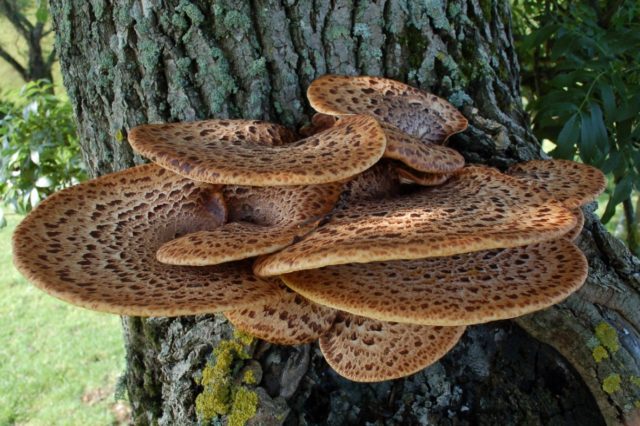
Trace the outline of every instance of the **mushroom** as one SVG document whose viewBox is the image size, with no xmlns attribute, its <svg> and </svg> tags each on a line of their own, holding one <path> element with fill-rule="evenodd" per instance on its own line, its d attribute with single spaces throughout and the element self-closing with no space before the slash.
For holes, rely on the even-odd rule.
<svg viewBox="0 0 640 426">
<path fill-rule="evenodd" d="M 419 172 L 441 174 L 454 172 L 462 168 L 465 164 L 464 157 L 456 151 L 447 147 L 431 143 L 425 143 L 419 139 L 408 134 L 394 126 L 387 123 L 381 123 L 387 138 L 387 144 L 384 157 L 398 160 L 415 170 Z"/>
<path fill-rule="evenodd" d="M 388 123 L 381 122 L 387 141 L 386 147 L 383 157 L 400 161 L 416 171 L 430 173 L 451 173 L 463 167 L 465 162 L 463 156 L 453 149 L 432 143 L 427 143 L 411 135 Z M 324 131 L 339 122 L 341 116 L 332 116 L 318 113 L 313 116 L 311 125 L 301 130 L 306 134 L 315 134 L 320 131 Z"/>
<path fill-rule="evenodd" d="M 289 245 L 315 228 L 320 220 L 333 208 L 341 193 L 342 184 L 334 183 L 321 185 L 269 187 L 251 187 L 229 186 L 223 189 L 224 197 L 228 205 L 230 222 L 214 229 L 191 233 L 180 238 L 168 242 L 161 246 L 157 253 L 157 259 L 161 262 L 169 264 L 198 266 L 211 265 L 258 256 L 276 251 Z"/>
<path fill-rule="evenodd" d="M 277 280 L 259 279 L 252 274 L 248 262 L 238 262 L 203 268 L 162 265 L 154 257 L 159 246 L 181 234 L 219 227 L 226 215 L 219 186 L 195 182 L 172 173 L 155 165 L 144 165 L 98 178 L 55 193 L 42 202 L 18 226 L 13 236 L 14 263 L 19 271 L 43 291 L 68 302 L 91 309 L 125 315 L 156 316 L 190 315 L 228 310 L 274 300 L 280 293 Z"/>
<path fill-rule="evenodd" d="M 583 228 L 585 222 L 585 218 L 583 213 L 580 208 L 576 208 L 571 210 L 575 217 L 577 222 L 574 228 L 565 235 L 565 239 L 566 238 L 570 240 L 575 240 L 580 234 Z"/>
<path fill-rule="evenodd" d="M 595 200 L 598 195 L 603 192 L 606 187 L 606 179 L 603 173 L 594 167 L 588 165 L 567 160 L 535 160 L 523 163 L 519 163 L 509 168 L 507 173 L 515 177 L 545 190 L 558 200 L 568 207 L 573 209 Z"/>
<path fill-rule="evenodd" d="M 468 325 L 516 317 L 545 308 L 561 301 L 577 290 L 584 283 L 588 270 L 587 262 L 581 251 L 565 238 L 552 241 L 507 249 L 499 249 L 425 259 L 328 266 L 324 268 L 294 272 L 281 277 L 287 286 L 313 302 L 358 315 L 379 320 L 418 324 L 448 326 Z"/>
<path fill-rule="evenodd" d="M 14 236 L 14 261 L 19 270 L 44 291 L 79 306 L 125 315 L 166 316 L 223 312 L 235 326 L 273 343 L 298 344 L 320 339 L 320 348 L 336 372 L 355 381 L 387 380 L 414 373 L 440 358 L 460 339 L 465 325 L 521 315 L 562 300 L 585 281 L 587 267 L 584 256 L 567 238 L 575 238 L 584 219 L 578 207 L 594 198 L 604 187 L 604 178 L 597 170 L 569 162 L 532 162 L 511 168 L 512 177 L 486 167 L 464 167 L 463 156 L 439 144 L 466 128 L 468 121 L 445 100 L 401 83 L 378 77 L 325 76 L 313 82 L 308 92 L 311 105 L 318 110 L 301 139 L 281 125 L 245 120 L 220 120 L 139 126 L 128 134 L 133 148 L 156 163 L 104 176 L 51 195 L 20 224 Z M 284 274 L 283 279 L 255 277 L 248 257 L 262 255 L 252 267 L 261 277 Z M 400 184 L 401 180 L 427 185 L 443 185 L 426 188 Z"/>
<path fill-rule="evenodd" d="M 435 362 L 443 356 L 458 342 L 466 327 L 445 327 L 383 322 L 340 312 L 329 332 L 320 338 L 320 348 L 328 364 L 340 375 L 351 380 L 361 382 L 374 382 L 399 378 L 412 374 Z"/>
<path fill-rule="evenodd" d="M 393 161 L 382 160 L 366 171 L 355 176 L 344 183 L 343 191 L 335 210 L 336 211 L 347 209 L 352 203 L 362 201 L 374 201 L 390 197 L 395 194 L 400 190 L 400 181 Z"/>
<path fill-rule="evenodd" d="M 186 123 L 146 125 L 136 127 L 129 133 L 129 141 L 135 150 L 155 163 L 176 173 L 197 181 L 219 184 L 258 186 L 304 185 L 334 182 L 350 177 L 367 169 L 377 162 L 384 153 L 386 142 L 384 132 L 376 120 L 368 116 L 360 115 L 346 118 L 327 130 L 296 142 L 280 144 L 291 139 L 289 133 L 271 124 L 241 120 L 214 120 Z M 274 135 L 268 139 L 264 134 Z M 272 147 L 272 137 L 275 142 Z"/>
<path fill-rule="evenodd" d="M 428 142 L 443 143 L 450 135 L 466 130 L 468 123 L 466 119 L 455 107 L 443 99 L 400 82 L 380 77 L 325 75 L 313 81 L 307 91 L 307 97 L 312 107 L 318 112 L 331 115 L 369 114 L 381 121 L 392 125 L 413 136 Z"/>
<path fill-rule="evenodd" d="M 229 321 L 238 329 L 268 342 L 285 345 L 296 345 L 314 342 L 328 331 L 333 324 L 337 312 L 333 309 L 310 302 L 300 295 L 281 284 L 279 298 L 266 304 L 260 304 L 226 312 L 224 314 Z"/>
<path fill-rule="evenodd" d="M 436 186 L 441 185 L 447 181 L 451 175 L 442 173 L 426 173 L 413 170 L 403 165 L 399 164 L 396 167 L 396 171 L 399 177 L 401 183 L 415 183 L 424 186 Z"/>
<path fill-rule="evenodd" d="M 273 276 L 306 269 L 312 269 L 330 265 L 445 256 L 488 249 L 514 247 L 558 238 L 575 226 L 576 220 L 570 211 L 543 191 L 486 167 L 467 167 L 456 174 L 443 185 L 423 189 L 404 196 L 377 201 L 357 202 L 334 214 L 331 221 L 310 234 L 301 241 L 274 254 L 263 257 L 254 264 L 254 272 L 260 276 Z"/>
<path fill-rule="evenodd" d="M 312 117 L 310 123 L 304 126 L 300 129 L 299 133 L 305 137 L 308 137 L 328 129 L 334 126 L 339 119 L 339 116 L 336 116 L 319 113 L 315 113 Z"/>
</svg>

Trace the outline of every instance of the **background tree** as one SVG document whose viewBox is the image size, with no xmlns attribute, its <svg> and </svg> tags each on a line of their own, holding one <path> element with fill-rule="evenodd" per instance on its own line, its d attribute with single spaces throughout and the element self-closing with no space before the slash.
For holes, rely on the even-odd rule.
<svg viewBox="0 0 640 426">
<path fill-rule="evenodd" d="M 267 1 L 116 0 L 112 1 L 53 0 L 51 6 L 64 79 L 76 115 L 85 161 L 94 176 L 118 170 L 140 161 L 125 142 L 128 129 L 140 123 L 224 117 L 259 118 L 297 126 L 307 121 L 311 112 L 304 98 L 305 89 L 315 77 L 327 73 L 386 75 L 435 92 L 459 107 L 470 121 L 469 130 L 451 140 L 469 161 L 504 168 L 515 162 L 542 156 L 521 104 L 518 63 L 514 52 L 509 5 L 507 0 L 423 1 Z M 137 424 L 188 424 L 207 420 L 211 404 L 234 419 L 250 417 L 255 424 L 343 424 L 378 422 L 413 424 L 428 423 L 487 424 L 616 424 L 630 419 L 639 402 L 640 292 L 639 263 L 592 215 L 588 215 L 587 225 L 578 242 L 590 261 L 590 275 L 583 289 L 560 305 L 515 321 L 470 327 L 460 344 L 444 360 L 409 378 L 377 384 L 354 384 L 338 377 L 327 367 L 315 346 L 283 347 L 254 342 L 247 353 L 235 352 L 229 325 L 219 315 L 173 318 L 123 318 L 128 365 L 126 387 Z M 207 375 L 218 374 L 220 395 L 203 398 L 201 380 L 206 363 Z M 239 383 L 237 373 L 252 369 L 256 383 Z M 242 387 L 245 399 L 229 399 L 229 393 Z M 220 358 L 230 362 L 220 371 Z"/>
<path fill-rule="evenodd" d="M 56 56 L 53 49 L 47 54 L 43 48 L 43 39 L 52 31 L 46 29 L 49 16 L 47 0 L 37 0 L 35 6 L 31 1 L 17 0 L 0 0 L 0 14 L 15 30 L 26 44 L 27 48 L 27 57 L 26 64 L 22 65 L 22 60 L 14 56 L 4 47 L 0 44 L 0 58 L 8 63 L 22 78 L 25 82 L 43 79 L 53 82 L 52 69 Z M 29 19 L 29 9 L 35 7 L 35 23 Z"/>
</svg>

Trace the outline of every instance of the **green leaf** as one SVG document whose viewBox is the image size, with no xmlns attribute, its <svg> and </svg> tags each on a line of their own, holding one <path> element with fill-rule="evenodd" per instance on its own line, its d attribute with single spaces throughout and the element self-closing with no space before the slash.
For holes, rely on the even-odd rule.
<svg viewBox="0 0 640 426">
<path fill-rule="evenodd" d="M 37 22 L 42 24 L 46 23 L 49 17 L 48 4 L 49 3 L 45 0 L 38 0 L 37 3 L 36 18 Z"/>
<path fill-rule="evenodd" d="M 581 112 L 580 140 L 579 144 L 580 150 L 580 156 L 583 161 L 588 164 L 597 165 L 605 158 L 602 152 L 599 148 L 601 135 L 601 130 L 597 127 L 599 127 L 598 119 L 601 118 L 601 111 L 599 116 L 592 108 L 591 113 Z"/>
<path fill-rule="evenodd" d="M 602 217 L 602 222 L 606 224 L 614 215 L 616 206 L 624 201 L 630 197 L 633 186 L 633 178 L 631 175 L 627 175 L 618 182 L 615 187 L 614 191 L 609 200 L 604 213 Z"/>
<path fill-rule="evenodd" d="M 572 159 L 575 155 L 576 150 L 575 146 L 578 141 L 580 126 L 578 121 L 579 115 L 574 113 L 565 123 L 558 135 L 556 142 L 557 148 L 551 152 L 552 156 L 556 158 L 567 159 Z"/>
<path fill-rule="evenodd" d="M 525 49 L 530 49 L 534 48 L 543 43 L 551 38 L 551 36 L 561 27 L 557 24 L 548 24 L 534 31 L 524 39 L 522 47 Z"/>
<path fill-rule="evenodd" d="M 590 106 L 591 118 L 591 125 L 593 129 L 595 141 L 599 151 L 605 154 L 609 152 L 610 148 L 609 140 L 603 117 L 602 111 L 598 104 L 592 102 Z"/>
<path fill-rule="evenodd" d="M 618 151 L 612 151 L 609 156 L 604 162 L 600 168 L 603 173 L 608 174 L 615 172 L 613 171 L 618 171 L 625 166 L 624 156 Z"/>
<path fill-rule="evenodd" d="M 616 107 L 615 96 L 611 86 L 605 84 L 600 85 L 600 89 L 605 115 L 608 122 L 612 122 L 617 121 L 615 117 L 616 113 Z"/>
</svg>

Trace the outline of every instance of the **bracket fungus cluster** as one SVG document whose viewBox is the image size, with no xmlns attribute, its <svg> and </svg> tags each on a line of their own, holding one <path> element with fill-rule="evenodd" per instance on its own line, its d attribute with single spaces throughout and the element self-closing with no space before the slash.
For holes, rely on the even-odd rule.
<svg viewBox="0 0 640 426">
<path fill-rule="evenodd" d="M 222 312 L 236 328 L 273 343 L 292 345 L 319 341 L 321 351 L 338 374 L 355 381 L 381 381 L 410 375 L 436 361 L 454 346 L 469 325 L 527 314 L 563 300 L 582 285 L 588 272 L 585 257 L 572 241 L 580 231 L 583 221 L 580 208 L 604 189 L 604 176 L 594 168 L 567 161 L 536 161 L 516 165 L 504 173 L 482 165 L 465 165 L 463 156 L 445 145 L 448 137 L 467 128 L 467 120 L 445 100 L 395 81 L 376 77 L 325 76 L 311 83 L 307 98 L 318 112 L 299 134 L 280 125 L 250 120 L 220 120 L 139 126 L 131 130 L 128 140 L 136 151 L 154 162 L 91 180 L 50 196 L 19 225 L 13 238 L 15 265 L 37 286 L 56 297 L 84 307 L 123 315 L 168 316 Z"/>
</svg>

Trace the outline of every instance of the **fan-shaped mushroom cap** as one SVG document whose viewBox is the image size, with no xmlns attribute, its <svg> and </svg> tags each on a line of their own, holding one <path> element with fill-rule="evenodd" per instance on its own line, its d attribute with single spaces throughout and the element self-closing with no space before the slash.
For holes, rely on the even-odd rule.
<svg viewBox="0 0 640 426">
<path fill-rule="evenodd" d="M 451 175 L 449 174 L 417 172 L 419 171 L 412 170 L 407 167 L 399 164 L 396 168 L 401 183 L 415 183 L 424 186 L 435 186 L 440 185 L 447 181 Z"/>
<path fill-rule="evenodd" d="M 161 246 L 156 257 L 160 262 L 169 264 L 198 266 L 211 265 L 247 258 L 274 252 L 289 245 L 315 228 L 318 222 L 333 208 L 341 193 L 342 184 L 334 183 L 322 185 L 270 187 L 245 187 L 231 186 L 224 188 L 224 197 L 228 204 L 230 222 L 214 229 L 196 232 L 168 242 Z"/>
<path fill-rule="evenodd" d="M 467 129 L 467 121 L 458 110 L 446 101 L 434 95 L 390 79 L 364 76 L 356 77 L 332 75 L 325 75 L 312 82 L 307 91 L 307 97 L 312 107 L 319 112 L 332 115 L 359 114 L 369 114 L 384 122 L 391 124 L 417 138 L 437 143 L 443 142 L 451 135 Z"/>
<path fill-rule="evenodd" d="M 223 313 L 227 318 L 237 329 L 274 344 L 289 345 L 296 345 L 313 342 L 326 333 L 331 327 L 335 318 L 337 311 L 311 302 L 284 286 L 280 286 L 280 295 L 277 300 L 266 304 L 261 304 Z"/>
<path fill-rule="evenodd" d="M 144 165 L 102 177 L 55 193 L 42 202 L 17 228 L 13 237 L 14 262 L 19 271 L 42 290 L 68 302 L 91 309 L 126 315 L 157 316 L 189 315 L 227 310 L 269 301 L 279 294 L 277 281 L 257 279 L 246 262 L 199 268 L 162 265 L 154 257 L 160 244 L 182 234 L 220 226 L 224 210 L 219 187 L 191 181 L 154 165 Z"/>
<path fill-rule="evenodd" d="M 384 122 L 382 126 L 385 132 L 387 139 L 387 145 L 384 157 L 398 160 L 417 171 L 429 173 L 450 173 L 460 169 L 464 166 L 465 162 L 464 157 L 455 150 L 447 147 L 423 141 L 406 133 L 394 126 Z"/>
<path fill-rule="evenodd" d="M 198 122 L 136 126 L 129 134 L 129 141 L 134 149 L 154 162 L 176 173 L 197 181 L 221 184 L 260 186 L 302 185 L 335 182 L 352 176 L 370 167 L 378 161 L 384 152 L 386 139 L 380 125 L 371 117 L 361 115 L 343 119 L 332 128 L 307 138 L 289 144 L 273 146 L 265 139 L 264 132 L 258 133 L 262 125 L 267 126 L 278 142 L 286 140 L 274 129 L 274 125 L 242 120 L 213 120 Z"/>
<path fill-rule="evenodd" d="M 440 359 L 458 342 L 466 327 L 444 327 L 384 322 L 339 312 L 330 331 L 320 338 L 320 348 L 328 364 L 340 375 L 350 380 L 361 382 L 374 382 L 394 379 L 407 376 L 419 371 Z"/>
<path fill-rule="evenodd" d="M 507 249 L 497 249 L 444 257 L 413 260 L 339 265 L 287 274 L 281 277 L 288 286 L 311 301 L 355 314 L 386 321 L 443 326 L 467 325 L 520 316 L 558 303 L 579 288 L 587 277 L 588 264 L 581 251 L 569 241 L 564 239 Z"/>
<path fill-rule="evenodd" d="M 580 234 L 584 226 L 585 220 L 584 214 L 580 208 L 576 208 L 571 210 L 577 220 L 576 226 L 563 237 L 569 240 L 575 240 Z"/>
<path fill-rule="evenodd" d="M 568 160 L 534 160 L 528 162 L 516 164 L 508 170 L 509 174 L 520 179 L 531 182 L 546 190 L 555 198 L 570 208 L 575 208 L 595 200 L 598 195 L 606 188 L 606 179 L 603 173 L 594 167 Z"/>
<path fill-rule="evenodd" d="M 558 201 L 549 198 L 544 190 L 523 183 L 494 169 L 483 167 L 468 167 L 457 173 L 443 185 L 422 189 L 410 195 L 378 201 L 354 203 L 333 215 L 331 221 L 308 235 L 300 242 L 258 260 L 254 266 L 254 272 L 261 276 L 279 275 L 300 270 L 313 269 L 329 265 L 444 256 L 489 249 L 514 247 L 558 238 L 575 226 L 576 220 L 572 213 Z"/>
</svg>

